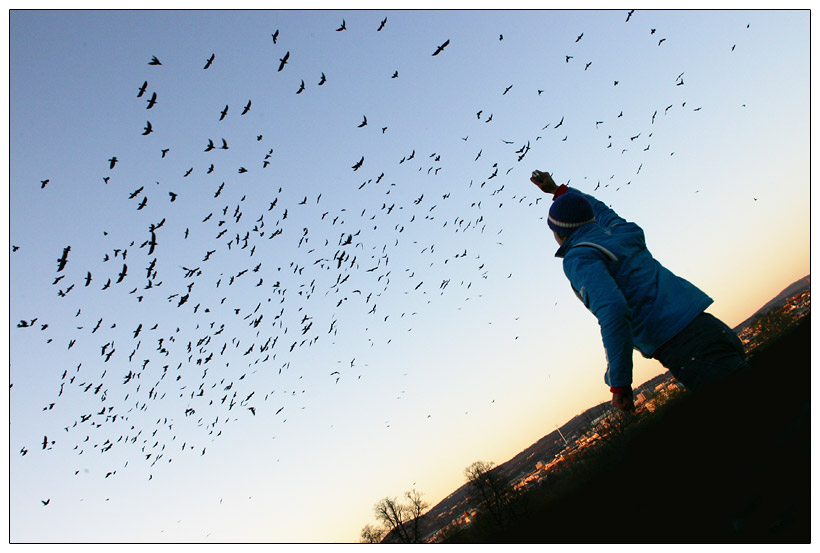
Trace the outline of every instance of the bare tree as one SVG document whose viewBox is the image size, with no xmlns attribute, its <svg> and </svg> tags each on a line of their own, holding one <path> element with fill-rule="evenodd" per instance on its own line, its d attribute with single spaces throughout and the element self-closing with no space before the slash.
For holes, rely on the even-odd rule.
<svg viewBox="0 0 820 553">
<path fill-rule="evenodd" d="M 362 529 L 360 543 L 380 543 L 386 534 L 386 530 L 369 524 L 368 524 Z"/>
<path fill-rule="evenodd" d="M 474 496 L 496 523 L 503 528 L 505 507 L 510 498 L 511 492 L 509 483 L 499 476 L 492 462 L 476 461 L 465 469 L 464 475 L 471 486 Z"/>
<path fill-rule="evenodd" d="M 421 494 L 414 489 L 405 493 L 405 496 L 409 502 L 408 504 L 399 503 L 397 499 L 387 497 L 379 501 L 374 507 L 376 518 L 384 527 L 388 533 L 394 532 L 398 540 L 404 543 L 418 543 L 422 540 L 421 529 L 421 516 L 429 505 L 421 499 Z"/>
<path fill-rule="evenodd" d="M 422 538 L 420 526 L 421 517 L 424 512 L 429 506 L 421 497 L 420 493 L 414 489 L 405 493 L 405 496 L 409 502 L 407 506 L 411 522 L 411 534 L 415 543 L 420 542 Z"/>
</svg>

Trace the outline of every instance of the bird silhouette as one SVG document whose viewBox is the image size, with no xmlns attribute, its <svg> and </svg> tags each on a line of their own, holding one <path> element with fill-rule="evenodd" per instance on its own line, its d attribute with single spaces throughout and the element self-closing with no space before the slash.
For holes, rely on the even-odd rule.
<svg viewBox="0 0 820 553">
<path fill-rule="evenodd" d="M 356 127 L 361 128 L 367 125 L 367 120 L 366 116 L 363 116 L 363 121 Z"/>
<path fill-rule="evenodd" d="M 153 130 L 152 126 L 150 122 L 151 121 L 147 121 L 146 125 L 142 134 L 143 136 L 146 135 L 150 134 Z"/>
<path fill-rule="evenodd" d="M 50 181 L 50 179 L 46 179 L 41 181 L 41 189 L 45 188 L 45 187 Z"/>
<path fill-rule="evenodd" d="M 506 95 L 506 94 L 513 86 L 514 85 L 509 85 L 504 91 L 502 95 Z"/>
<path fill-rule="evenodd" d="M 206 63 L 203 69 L 208 69 L 211 65 L 214 60 L 215 56 L 215 55 L 213 52 L 210 57 L 206 60 Z"/>
<path fill-rule="evenodd" d="M 272 40 L 275 45 L 279 34 L 279 30 L 277 29 L 272 35 Z"/>
<path fill-rule="evenodd" d="M 432 56 L 436 56 L 443 51 L 445 47 L 449 45 L 450 41 L 448 38 L 445 42 L 438 46 Z"/>
<path fill-rule="evenodd" d="M 289 51 L 287 51 L 283 58 L 280 58 L 280 64 L 278 70 L 278 71 L 282 71 L 284 67 L 288 62 L 289 55 Z"/>
<path fill-rule="evenodd" d="M 117 157 L 113 157 L 108 160 L 110 164 L 110 169 L 113 169 L 116 163 L 119 161 Z"/>
<path fill-rule="evenodd" d="M 229 107 L 227 104 L 224 109 L 221 112 L 220 116 L 219 121 L 222 121 L 225 117 L 228 111 Z"/>
<path fill-rule="evenodd" d="M 394 71 L 394 72 L 391 78 L 397 78 L 398 76 L 398 71 Z"/>
<path fill-rule="evenodd" d="M 305 89 L 305 85 L 304 80 L 301 80 L 301 83 L 299 88 L 296 93 L 297 94 L 301 94 Z"/>
<path fill-rule="evenodd" d="M 377 31 L 381 31 L 384 27 L 387 21 L 387 20 L 386 16 L 380 23 L 379 27 L 378 27 Z"/>
<path fill-rule="evenodd" d="M 575 41 L 576 43 L 580 41 L 583 36 L 584 33 L 582 32 L 576 39 Z"/>
<path fill-rule="evenodd" d="M 244 107 L 242 113 L 241 111 L 241 115 L 244 115 L 249 112 L 251 105 L 251 100 L 249 100 L 247 104 Z"/>
<path fill-rule="evenodd" d="M 335 30 L 337 31 L 341 31 L 346 30 L 346 24 L 344 18 L 343 20 L 340 27 Z"/>
<path fill-rule="evenodd" d="M 71 248 L 70 246 L 66 246 L 63 251 L 62 256 L 58 260 L 58 267 L 57 272 L 61 272 L 65 267 L 67 263 L 67 258 L 69 251 L 70 253 Z"/>
<path fill-rule="evenodd" d="M 364 156 L 362 156 L 360 160 L 355 164 L 352 167 L 353 170 L 356 171 L 361 167 L 364 161 Z"/>
<path fill-rule="evenodd" d="M 156 56 L 152 56 L 151 62 L 150 60 L 148 63 L 150 65 L 161 65 L 161 63 L 159 60 Z"/>
<path fill-rule="evenodd" d="M 326 77 L 323 71 L 322 71 L 320 81 L 318 82 L 318 86 L 324 85 L 326 81 Z"/>
<path fill-rule="evenodd" d="M 142 96 L 145 92 L 147 88 L 148 83 L 145 81 L 142 86 L 138 89 L 138 93 L 137 97 L 142 97 Z"/>
<path fill-rule="evenodd" d="M 626 22 L 628 22 L 635 10 L 630 10 L 627 15 Z"/>
</svg>

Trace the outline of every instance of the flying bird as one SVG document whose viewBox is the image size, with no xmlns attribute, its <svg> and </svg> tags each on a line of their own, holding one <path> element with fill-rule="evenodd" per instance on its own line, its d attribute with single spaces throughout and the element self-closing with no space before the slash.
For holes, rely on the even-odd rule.
<svg viewBox="0 0 820 553">
<path fill-rule="evenodd" d="M 340 27 L 335 30 L 337 31 L 341 31 L 346 30 L 346 26 L 344 18 Z"/>
<path fill-rule="evenodd" d="M 218 120 L 222 121 L 225 117 L 228 111 L 229 107 L 227 104 L 224 109 L 221 112 L 220 119 Z"/>
<path fill-rule="evenodd" d="M 279 34 L 279 30 L 277 29 L 275 33 L 272 34 L 272 40 L 275 45 Z"/>
<path fill-rule="evenodd" d="M 110 164 L 110 169 L 113 169 L 118 160 L 117 157 L 114 156 L 108 160 Z"/>
<path fill-rule="evenodd" d="M 509 85 L 505 90 L 502 95 L 506 95 L 506 94 L 513 86 L 514 85 Z"/>
<path fill-rule="evenodd" d="M 319 81 L 318 85 L 320 86 L 326 83 L 326 77 L 324 73 L 322 72 L 320 81 Z"/>
<path fill-rule="evenodd" d="M 572 59 L 575 56 L 565 55 L 565 60 L 567 64 L 571 58 Z"/>
<path fill-rule="evenodd" d="M 147 63 L 150 65 L 161 65 L 161 63 L 156 56 L 152 56 L 152 60 Z"/>
<path fill-rule="evenodd" d="M 378 27 L 377 31 L 381 31 L 384 27 L 387 21 L 387 20 L 386 16 L 380 23 L 379 27 Z"/>
<path fill-rule="evenodd" d="M 66 267 L 68 253 L 70 252 L 71 248 L 70 246 L 66 246 L 63 251 L 61 258 L 58 259 L 58 268 L 57 272 L 61 271 Z"/>
<path fill-rule="evenodd" d="M 442 52 L 445 47 L 449 45 L 450 40 L 448 38 L 446 41 L 439 46 L 437 48 L 433 54 L 431 56 L 435 56 Z"/>
<path fill-rule="evenodd" d="M 141 96 L 145 93 L 147 86 L 147 81 L 145 81 L 142 86 L 138 89 L 138 96 L 136 97 L 143 97 Z"/>
<path fill-rule="evenodd" d="M 280 64 L 278 70 L 278 71 L 282 71 L 289 57 L 289 51 L 287 51 L 284 57 L 280 59 Z"/>
<path fill-rule="evenodd" d="M 50 179 L 46 179 L 41 181 L 41 189 L 45 188 L 45 187 L 50 181 Z"/>
<path fill-rule="evenodd" d="M 584 33 L 582 32 L 576 39 L 576 43 L 580 41 L 583 36 Z"/>
<path fill-rule="evenodd" d="M 150 134 L 152 131 L 153 130 L 150 121 L 147 121 L 147 123 L 142 134 L 144 136 Z"/>
<path fill-rule="evenodd" d="M 249 100 L 247 104 L 244 107 L 242 112 L 241 115 L 244 115 L 249 112 L 251 105 L 251 100 Z"/>
<path fill-rule="evenodd" d="M 353 166 L 352 167 L 353 170 L 356 171 L 362 166 L 364 160 L 364 156 L 362 156 L 360 160 Z"/>
<path fill-rule="evenodd" d="M 302 80 L 299 88 L 296 93 L 297 94 L 301 94 L 305 89 L 305 87 L 304 80 Z"/>
<path fill-rule="evenodd" d="M 215 55 L 213 52 L 210 57 L 206 60 L 206 65 L 205 63 L 204 69 L 208 69 L 211 65 L 215 57 Z"/>
<path fill-rule="evenodd" d="M 361 128 L 367 125 L 367 120 L 366 116 L 363 116 L 363 120 L 361 124 L 358 125 L 358 128 Z"/>
<path fill-rule="evenodd" d="M 398 71 L 394 71 L 394 72 L 391 78 L 397 78 L 398 76 Z"/>
<path fill-rule="evenodd" d="M 628 22 L 635 10 L 633 9 L 634 10 L 630 10 L 627 15 L 626 22 Z"/>
</svg>

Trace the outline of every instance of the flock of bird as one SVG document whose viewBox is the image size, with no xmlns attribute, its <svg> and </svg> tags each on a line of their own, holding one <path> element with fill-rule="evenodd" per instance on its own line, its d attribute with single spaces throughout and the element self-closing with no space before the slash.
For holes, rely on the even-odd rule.
<svg viewBox="0 0 820 553">
<path fill-rule="evenodd" d="M 505 201 L 538 205 L 542 197 L 511 196 L 502 184 L 492 188 L 493 179 L 510 174 L 545 134 L 519 141 L 502 139 L 510 157 L 488 164 L 488 171 L 463 184 L 470 192 L 455 218 L 437 218 L 437 206 L 455 200 L 449 190 L 409 197 L 400 193 L 385 166 L 352 187 L 361 193 L 382 197 L 378 211 L 322 202 L 322 194 L 301 194 L 302 200 L 288 204 L 281 186 L 263 203 L 248 200 L 242 182 L 228 179 L 212 185 L 207 200 L 196 199 L 202 217 L 182 223 L 173 219 L 173 208 L 188 200 L 189 186 L 148 191 L 145 185 L 131 187 L 123 196 L 136 212 L 163 214 L 144 226 L 144 232 L 98 253 L 99 265 L 75 267 L 72 257 L 83 245 L 67 244 L 55 260 L 52 287 L 55 301 L 68 302 L 84 288 L 97 300 L 76 308 L 76 336 L 57 344 L 50 333 L 55 329 L 44 313 L 19 315 L 18 332 L 41 332 L 57 363 L 71 350 L 96 353 L 65 369 L 54 387 L 54 396 L 42 409 L 50 412 L 66 394 L 83 406 L 73 419 L 63 421 L 58 433 L 34 437 L 18 451 L 24 457 L 34 448 L 47 451 L 66 441 L 79 457 L 128 448 L 150 467 L 171 462 L 179 453 L 206 455 L 205 442 L 219 437 L 228 423 L 268 412 L 285 423 L 298 397 L 308 393 L 291 361 L 314 346 L 334 339 L 349 317 L 370 316 L 373 325 L 412 320 L 413 311 L 449 292 L 469 298 L 474 282 L 454 275 L 472 274 L 477 279 L 487 279 L 491 269 L 479 253 L 457 246 L 459 233 L 485 233 L 487 243 L 498 244 L 499 228 L 491 224 L 489 208 Z M 419 172 L 435 177 L 445 166 L 440 152 L 411 149 L 395 165 L 415 163 Z M 104 311 L 105 293 L 133 297 L 133 312 L 145 318 L 124 329 L 119 314 Z M 162 116 L 162 90 L 153 90 L 151 74 L 135 83 L 135 97 L 153 115 Z M 333 386 L 347 378 L 362 379 L 363 371 L 354 358 L 341 361 L 326 374 Z M 181 262 L 164 252 L 167 244 L 185 248 L 186 240 L 206 237 L 207 247 Z M 265 148 L 266 154 L 232 170 L 242 176 L 252 167 L 269 171 L 276 159 L 275 148 Z M 193 164 L 181 177 L 209 186 L 204 176 L 218 171 L 218 159 L 203 167 Z M 227 103 L 212 114 L 216 121 L 248 115 L 255 107 L 250 98 L 234 112 Z M 289 71 L 290 50 L 279 45 L 287 33 L 272 32 L 273 47 L 281 50 L 276 73 Z M 230 148 L 228 136 L 202 139 L 201 150 L 213 156 Z M 101 177 L 108 186 L 127 187 L 117 178 L 118 156 L 107 158 L 108 173 Z M 366 151 L 343 169 L 349 176 L 368 167 Z M 450 38 L 430 47 L 430 56 L 447 56 Z M 564 124 L 564 116 L 537 128 L 539 133 L 555 132 Z M 202 69 L 211 71 L 220 60 L 217 52 L 205 57 Z M 475 111 L 477 123 L 491 124 L 494 115 L 481 109 Z M 167 69 L 155 55 L 147 63 L 151 71 Z M 417 237 L 442 236 L 441 243 L 417 244 Z M 148 120 L 141 134 L 145 136 L 161 132 Z M 174 153 L 173 143 L 157 152 L 162 160 Z M 652 133 L 642 130 L 628 137 L 629 144 Z M 382 18 L 375 31 L 389 32 L 389 20 Z M 473 162 L 478 163 L 487 146 L 478 144 Z M 293 375 L 283 387 L 271 376 Z M 46 194 L 55 176 L 38 183 Z M 118 467 L 112 466 L 103 478 L 115 477 Z M 345 20 L 334 31 L 349 32 Z M 684 85 L 681 73 L 671 87 Z M 302 77 L 296 95 L 306 91 Z M 413 257 L 400 257 L 396 252 L 414 252 Z M 515 85 L 506 84 L 501 95 L 506 95 Z M 357 128 L 370 124 L 364 114 Z M 395 310 L 395 297 L 406 307 Z M 570 65 L 574 55 L 562 54 Z M 610 135 L 608 148 L 618 141 Z M 318 86 L 328 81 L 323 72 Z M 265 133 L 255 134 L 258 143 Z"/>
</svg>

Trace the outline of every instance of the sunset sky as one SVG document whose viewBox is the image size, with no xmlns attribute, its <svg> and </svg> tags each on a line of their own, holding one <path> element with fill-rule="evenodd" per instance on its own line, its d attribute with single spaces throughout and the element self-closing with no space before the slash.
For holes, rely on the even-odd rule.
<svg viewBox="0 0 820 553">
<path fill-rule="evenodd" d="M 464 483 L 463 469 L 478 459 L 501 464 L 577 414 L 611 397 L 603 379 L 606 364 L 597 323 L 569 289 L 546 218 L 550 200 L 528 181 L 533 168 L 551 172 L 556 180 L 593 194 L 645 230 L 649 249 L 661 263 L 714 298 L 710 312 L 734 327 L 792 282 L 810 273 L 809 10 L 645 11 L 409 11 L 372 9 L 292 11 L 11 11 L 9 18 L 9 353 L 10 537 L 12 542 L 356 542 L 379 500 L 417 489 L 431 507 Z M 635 385 L 665 370 L 635 353 Z"/>
</svg>

